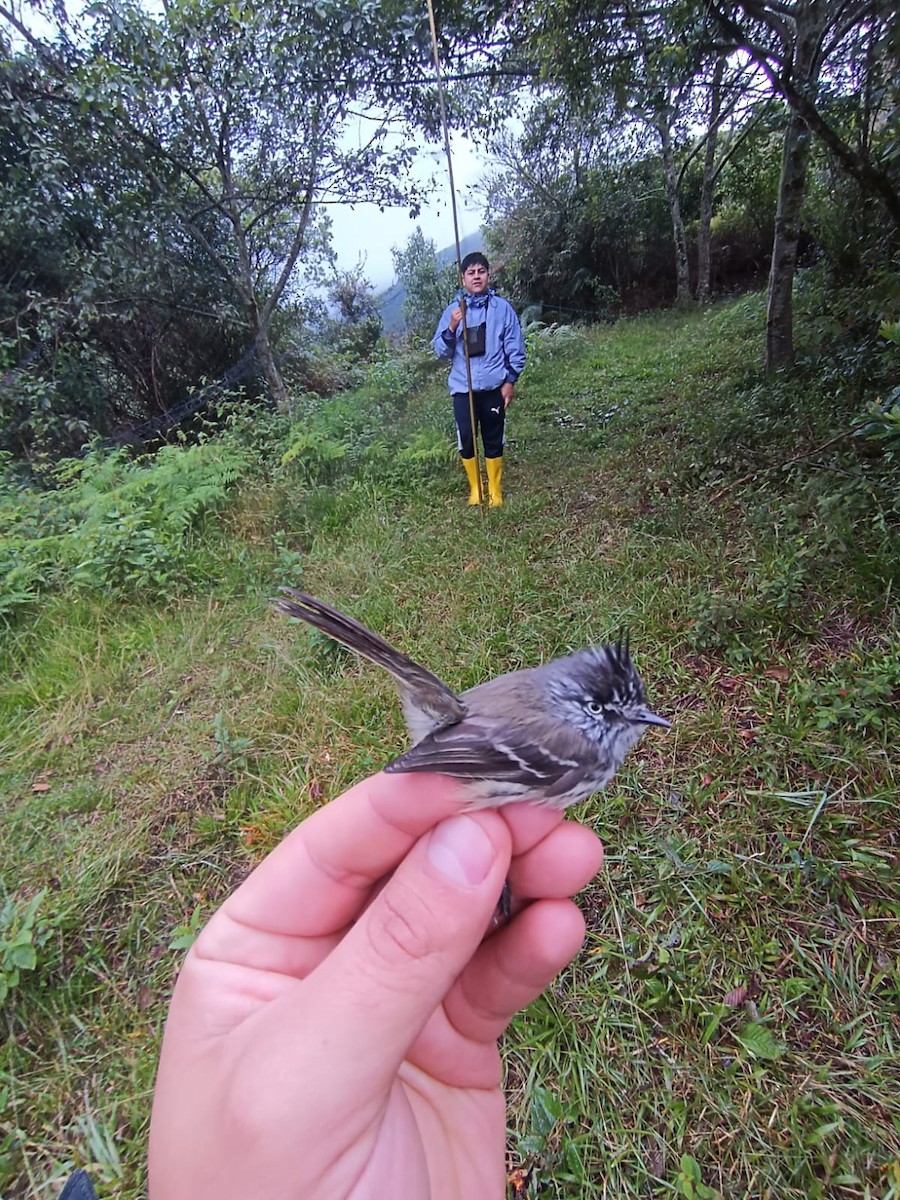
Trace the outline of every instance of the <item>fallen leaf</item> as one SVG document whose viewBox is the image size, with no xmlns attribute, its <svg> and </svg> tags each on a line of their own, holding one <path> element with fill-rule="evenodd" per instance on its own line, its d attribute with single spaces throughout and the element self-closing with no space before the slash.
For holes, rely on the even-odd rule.
<svg viewBox="0 0 900 1200">
<path fill-rule="evenodd" d="M 512 1191 L 513 1197 L 520 1197 L 524 1196 L 528 1178 L 528 1172 L 523 1168 L 517 1168 L 508 1173 L 508 1184 Z"/>
<path fill-rule="evenodd" d="M 32 784 L 31 791 L 34 793 L 43 793 L 51 791 L 51 784 L 44 782 L 37 782 Z"/>
<path fill-rule="evenodd" d="M 713 782 L 713 777 L 709 774 L 706 774 L 701 778 L 700 785 L 705 788 L 710 786 Z"/>
<path fill-rule="evenodd" d="M 737 1007 L 741 1005 L 747 997 L 749 990 L 748 986 L 745 984 L 737 987 L 728 992 L 723 999 L 723 1003 L 727 1006 L 732 1007 Z"/>
<path fill-rule="evenodd" d="M 742 677 L 738 676 L 722 676 L 717 682 L 718 687 L 727 693 L 732 693 L 736 691 L 743 685 L 744 681 Z"/>
<path fill-rule="evenodd" d="M 656 1146 L 651 1152 L 647 1161 L 648 1169 L 650 1173 L 658 1178 L 662 1178 L 665 1170 L 665 1158 L 661 1149 Z"/>
<path fill-rule="evenodd" d="M 789 682 L 791 675 L 789 668 L 785 667 L 774 667 L 765 670 L 764 674 L 769 678 L 785 683 Z"/>
</svg>

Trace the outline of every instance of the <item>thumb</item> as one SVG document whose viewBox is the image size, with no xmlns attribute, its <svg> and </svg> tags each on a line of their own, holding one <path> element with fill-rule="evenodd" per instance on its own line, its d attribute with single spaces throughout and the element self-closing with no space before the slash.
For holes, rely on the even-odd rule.
<svg viewBox="0 0 900 1200">
<path fill-rule="evenodd" d="M 304 984 L 306 1021 L 312 1007 L 318 1011 L 333 1053 L 337 1049 L 378 1076 L 392 1076 L 424 1026 L 480 944 L 498 901 L 510 863 L 511 842 L 507 824 L 494 812 L 458 815 L 443 821 L 420 839 L 352 929 Z"/>
</svg>

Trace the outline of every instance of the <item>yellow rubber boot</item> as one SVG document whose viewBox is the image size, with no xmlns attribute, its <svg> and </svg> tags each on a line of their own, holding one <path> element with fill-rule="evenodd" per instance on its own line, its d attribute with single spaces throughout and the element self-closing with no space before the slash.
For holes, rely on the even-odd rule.
<svg viewBox="0 0 900 1200">
<path fill-rule="evenodd" d="M 503 505 L 502 479 L 503 469 L 503 457 L 485 458 L 488 477 L 489 507 L 499 507 Z"/>
<path fill-rule="evenodd" d="M 476 506 L 480 504 L 480 498 L 478 474 L 477 461 L 475 457 L 470 458 L 462 458 L 461 460 L 469 482 L 470 490 L 468 501 L 468 505 L 472 506 Z"/>
</svg>

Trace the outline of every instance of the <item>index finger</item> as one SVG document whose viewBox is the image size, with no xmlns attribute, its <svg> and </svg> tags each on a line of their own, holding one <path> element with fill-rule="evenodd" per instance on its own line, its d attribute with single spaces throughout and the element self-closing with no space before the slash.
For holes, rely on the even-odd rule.
<svg viewBox="0 0 900 1200">
<path fill-rule="evenodd" d="M 277 846 L 223 905 L 223 913 L 244 928 L 288 938 L 322 938 L 344 930 L 364 909 L 373 887 L 405 858 L 416 841 L 440 821 L 466 807 L 466 794 L 457 782 L 445 776 L 379 773 L 356 785 L 306 819 Z"/>
</svg>

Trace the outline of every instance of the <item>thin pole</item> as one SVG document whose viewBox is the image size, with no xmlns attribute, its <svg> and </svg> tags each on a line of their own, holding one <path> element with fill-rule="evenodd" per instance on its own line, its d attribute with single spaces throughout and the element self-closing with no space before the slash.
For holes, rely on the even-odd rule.
<svg viewBox="0 0 900 1200">
<path fill-rule="evenodd" d="M 449 180 L 452 215 L 454 230 L 457 269 L 461 288 L 465 290 L 462 272 L 460 237 L 449 130 L 440 60 L 433 0 L 427 0 L 427 4 L 438 93 L 440 115 Z M 460 298 L 462 336 L 468 395 L 470 420 L 476 471 L 478 500 L 481 511 L 484 516 L 484 491 L 482 483 L 480 456 L 478 449 L 471 367 L 467 330 L 467 313 L 465 297 Z"/>
</svg>

